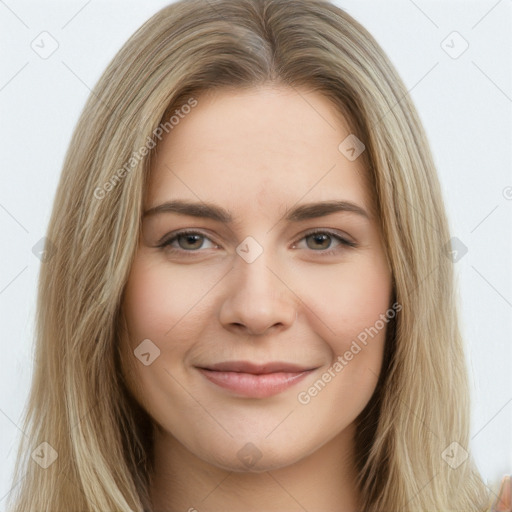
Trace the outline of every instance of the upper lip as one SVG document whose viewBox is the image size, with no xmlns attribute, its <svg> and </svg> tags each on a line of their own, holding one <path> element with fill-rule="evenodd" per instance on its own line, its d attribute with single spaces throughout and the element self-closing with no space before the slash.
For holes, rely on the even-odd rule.
<svg viewBox="0 0 512 512">
<path fill-rule="evenodd" d="M 313 368 L 285 362 L 270 362 L 262 364 L 256 364 L 246 361 L 227 361 L 205 366 L 201 366 L 198 368 L 215 371 L 234 372 L 257 374 L 264 374 L 280 372 L 289 373 L 294 373 L 301 372 L 313 369 Z"/>
</svg>

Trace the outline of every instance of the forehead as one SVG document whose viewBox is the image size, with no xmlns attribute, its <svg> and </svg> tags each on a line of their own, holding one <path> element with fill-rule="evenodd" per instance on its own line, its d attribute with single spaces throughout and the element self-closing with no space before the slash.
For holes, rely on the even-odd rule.
<svg viewBox="0 0 512 512">
<path fill-rule="evenodd" d="M 328 200 L 333 198 L 351 200 L 371 210 L 371 198 L 366 183 L 363 159 L 349 160 L 339 149 L 340 143 L 351 134 L 348 124 L 332 102 L 320 93 L 292 88 L 266 86 L 244 90 L 222 89 L 209 91 L 197 97 L 197 105 L 181 118 L 159 144 L 153 165 L 146 200 L 148 206 L 176 198 L 198 199 L 232 205 L 234 211 L 245 205 L 251 205 L 267 211 L 292 205 L 302 198 L 308 201 Z"/>
</svg>

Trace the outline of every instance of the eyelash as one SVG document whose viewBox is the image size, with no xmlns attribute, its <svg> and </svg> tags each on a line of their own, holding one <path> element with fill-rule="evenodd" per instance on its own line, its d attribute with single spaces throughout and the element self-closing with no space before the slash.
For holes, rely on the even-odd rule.
<svg viewBox="0 0 512 512">
<path fill-rule="evenodd" d="M 163 250 L 166 250 L 171 253 L 197 253 L 201 252 L 199 249 L 195 250 L 188 250 L 172 248 L 169 245 L 181 236 L 192 235 L 198 235 L 212 241 L 214 243 L 207 235 L 199 231 L 188 230 L 184 230 L 173 234 L 171 237 L 158 244 L 157 247 Z M 350 248 L 357 247 L 357 244 L 344 238 L 336 233 L 329 230 L 312 230 L 302 235 L 293 245 L 312 235 L 319 234 L 326 234 L 338 240 L 343 247 Z M 329 249 L 317 251 L 313 250 L 311 251 L 316 252 L 324 256 L 332 255 L 338 252 L 339 248 L 335 249 Z"/>
</svg>

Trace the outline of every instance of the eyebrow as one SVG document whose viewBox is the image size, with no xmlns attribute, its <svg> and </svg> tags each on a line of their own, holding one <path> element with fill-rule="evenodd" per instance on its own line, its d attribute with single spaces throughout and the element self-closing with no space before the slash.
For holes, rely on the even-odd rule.
<svg viewBox="0 0 512 512">
<path fill-rule="evenodd" d="M 233 216 L 229 211 L 217 205 L 203 202 L 199 203 L 180 200 L 172 200 L 151 208 L 144 212 L 143 218 L 164 213 L 173 213 L 201 218 L 206 218 L 228 224 L 233 224 Z M 330 200 L 326 201 L 302 204 L 288 211 L 284 218 L 290 222 L 298 222 L 310 219 L 319 218 L 333 213 L 342 212 L 349 212 L 357 214 L 369 220 L 370 216 L 364 208 L 352 202 L 343 200 Z"/>
</svg>

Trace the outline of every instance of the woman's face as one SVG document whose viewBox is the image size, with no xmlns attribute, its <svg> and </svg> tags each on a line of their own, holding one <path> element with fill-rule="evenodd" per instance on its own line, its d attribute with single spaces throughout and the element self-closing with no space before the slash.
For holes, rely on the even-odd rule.
<svg viewBox="0 0 512 512">
<path fill-rule="evenodd" d="M 223 90 L 199 96 L 197 105 L 175 125 L 159 146 L 147 193 L 142 237 L 125 290 L 123 307 L 129 333 L 124 357 L 131 357 L 134 369 L 125 370 L 131 389 L 165 437 L 204 461 L 233 471 L 261 471 L 293 464 L 332 440 L 353 434 L 353 422 L 367 404 L 375 388 L 380 370 L 392 297 L 391 276 L 376 219 L 370 216 L 371 197 L 363 178 L 365 169 L 352 138 L 345 140 L 351 132 L 328 99 L 316 93 L 285 88 L 262 87 L 244 91 Z"/>
</svg>

